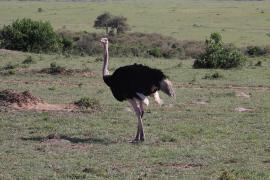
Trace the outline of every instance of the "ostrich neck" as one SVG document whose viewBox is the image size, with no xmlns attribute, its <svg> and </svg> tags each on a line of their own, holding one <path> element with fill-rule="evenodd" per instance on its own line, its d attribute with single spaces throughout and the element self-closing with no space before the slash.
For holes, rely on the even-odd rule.
<svg viewBox="0 0 270 180">
<path fill-rule="evenodd" d="M 104 59 L 102 72 L 103 74 L 103 76 L 105 76 L 109 75 L 108 66 L 109 57 L 108 44 L 106 45 L 104 45 L 104 53 L 103 54 L 104 58 L 103 56 Z"/>
</svg>

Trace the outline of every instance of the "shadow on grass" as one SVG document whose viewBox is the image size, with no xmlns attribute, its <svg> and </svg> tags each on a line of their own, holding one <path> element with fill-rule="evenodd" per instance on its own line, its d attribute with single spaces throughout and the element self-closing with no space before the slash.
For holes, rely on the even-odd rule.
<svg viewBox="0 0 270 180">
<path fill-rule="evenodd" d="M 113 141 L 107 138 L 86 138 L 70 137 L 65 135 L 57 134 L 49 134 L 48 136 L 44 137 L 39 136 L 27 137 L 28 138 L 22 137 L 21 139 L 25 141 L 37 141 L 44 142 L 50 139 L 54 139 L 58 140 L 63 139 L 61 140 L 66 140 L 72 143 L 82 143 L 97 144 L 101 144 L 105 145 L 118 143 L 115 141 Z"/>
</svg>

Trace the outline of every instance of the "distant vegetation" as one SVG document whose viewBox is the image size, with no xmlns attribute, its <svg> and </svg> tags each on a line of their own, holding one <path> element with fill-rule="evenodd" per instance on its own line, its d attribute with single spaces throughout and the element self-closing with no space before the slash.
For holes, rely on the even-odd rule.
<svg viewBox="0 0 270 180">
<path fill-rule="evenodd" d="M 163 35 L 152 33 L 154 34 L 134 33 L 127 33 L 114 36 L 108 36 L 110 42 L 110 46 L 109 50 L 111 56 L 122 57 L 146 57 L 177 58 L 182 59 L 190 57 L 195 57 L 203 52 L 204 46 L 203 42 L 195 41 L 181 41 L 171 37 L 161 36 Z M 71 39 L 73 44 L 72 52 L 73 54 L 90 55 L 94 55 L 101 54 L 102 52 L 99 41 L 102 36 L 104 35 L 95 33 L 76 33 L 69 31 L 59 31 L 60 36 L 66 39 Z"/>
<path fill-rule="evenodd" d="M 0 47 L 13 50 L 33 52 L 41 52 L 45 53 L 52 52 L 61 52 L 70 54 L 85 55 L 99 55 L 102 53 L 99 42 L 100 38 L 104 36 L 103 34 L 82 32 L 73 32 L 66 30 L 55 32 L 49 22 L 37 21 L 29 19 L 18 19 L 11 24 L 3 27 L 0 31 Z M 197 41 L 181 41 L 171 37 L 163 36 L 159 34 L 129 33 L 124 33 L 129 28 L 124 17 L 113 16 L 108 13 L 104 13 L 103 15 L 98 16 L 94 26 L 98 28 L 103 28 L 108 29 L 108 37 L 111 43 L 110 46 L 110 52 L 111 56 L 124 57 L 136 56 L 137 57 L 178 58 L 182 59 L 189 57 L 193 58 L 203 52 L 204 43 Z"/>
<path fill-rule="evenodd" d="M 125 32 L 130 28 L 125 17 L 112 15 L 107 12 L 98 16 L 94 23 L 94 27 L 105 29 L 110 42 L 110 46 L 109 50 L 112 57 L 140 57 L 173 58 L 183 59 L 192 58 L 196 59 L 194 66 L 196 68 L 228 68 L 240 66 L 242 63 L 244 58 L 241 52 L 232 45 L 224 45 L 221 39 L 214 39 L 213 34 L 212 33 L 211 38 L 204 43 L 200 41 L 184 41 L 178 40 L 172 37 L 165 36 L 160 34 L 152 33 L 147 34 L 134 32 L 130 33 Z M 87 55 L 102 55 L 102 50 L 99 41 L 104 35 L 103 33 L 73 32 L 65 29 L 54 31 L 50 23 L 41 21 L 36 21 L 29 19 L 18 19 L 11 24 L 3 27 L 0 31 L 0 48 L 4 48 L 14 50 L 43 53 L 53 52 L 62 53 L 69 55 L 73 54 L 82 56 Z M 270 47 L 249 46 L 241 51 L 250 56 L 260 56 L 270 54 Z"/>
</svg>

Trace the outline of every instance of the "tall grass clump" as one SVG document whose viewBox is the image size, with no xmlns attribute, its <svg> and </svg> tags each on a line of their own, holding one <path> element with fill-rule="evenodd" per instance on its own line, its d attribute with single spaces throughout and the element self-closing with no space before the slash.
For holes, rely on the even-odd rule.
<svg viewBox="0 0 270 180">
<path fill-rule="evenodd" d="M 218 33 L 212 33 L 210 37 L 210 39 L 205 40 L 205 52 L 199 55 L 195 60 L 193 66 L 195 68 L 219 68 L 226 69 L 231 68 L 240 67 L 245 63 L 246 59 L 245 57 L 238 49 L 231 45 L 227 46 L 222 42 L 222 38 L 220 34 Z"/>
<path fill-rule="evenodd" d="M 49 22 L 37 21 L 29 19 L 23 18 L 25 19 L 18 19 L 11 24 L 3 27 L 4 28 L 0 31 L 1 43 L 1 47 L 4 48 L 14 50 L 34 52 L 46 52 L 57 51 L 62 48 L 62 44 L 59 39 L 58 35 L 54 31 L 52 26 Z"/>
</svg>

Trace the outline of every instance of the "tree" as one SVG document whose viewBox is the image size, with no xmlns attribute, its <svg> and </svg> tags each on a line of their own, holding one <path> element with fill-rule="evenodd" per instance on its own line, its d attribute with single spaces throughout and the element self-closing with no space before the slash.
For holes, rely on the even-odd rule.
<svg viewBox="0 0 270 180">
<path fill-rule="evenodd" d="M 106 34 L 110 33 L 108 32 L 113 33 L 116 29 L 116 33 L 119 34 L 123 33 L 130 29 L 128 24 L 127 23 L 127 18 L 126 18 L 122 16 L 114 16 L 107 12 L 103 13 L 104 14 L 99 15 L 95 21 L 94 26 L 96 28 L 102 28 L 106 29 Z"/>
<path fill-rule="evenodd" d="M 120 34 L 126 32 L 128 29 L 129 31 L 129 25 L 127 23 L 127 18 L 126 18 L 122 16 L 116 16 L 114 17 L 110 20 L 110 24 L 109 24 L 112 29 L 116 29 L 117 34 Z"/>
<path fill-rule="evenodd" d="M 106 12 L 102 14 L 97 17 L 94 23 L 94 27 L 97 28 L 104 28 L 106 29 L 106 33 L 107 35 L 109 31 L 109 27 L 110 21 L 112 19 L 112 15 L 108 12 Z"/>
</svg>

